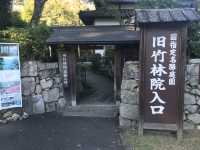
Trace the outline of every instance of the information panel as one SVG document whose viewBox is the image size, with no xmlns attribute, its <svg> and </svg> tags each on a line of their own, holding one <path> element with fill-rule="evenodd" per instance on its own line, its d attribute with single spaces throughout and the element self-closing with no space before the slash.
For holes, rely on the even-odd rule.
<svg viewBox="0 0 200 150">
<path fill-rule="evenodd" d="M 22 107 L 22 102 L 21 83 L 20 65 L 19 54 L 19 44 L 14 44 L 10 43 L 8 44 L 4 43 L 0 43 L 0 110 L 12 108 Z"/>
</svg>

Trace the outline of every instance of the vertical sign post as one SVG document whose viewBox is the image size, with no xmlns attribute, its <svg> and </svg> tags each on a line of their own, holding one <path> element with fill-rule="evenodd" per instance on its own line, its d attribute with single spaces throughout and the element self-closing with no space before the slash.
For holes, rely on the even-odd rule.
<svg viewBox="0 0 200 150">
<path fill-rule="evenodd" d="M 20 67 L 19 52 L 19 44 L 12 44 L 0 43 L 0 110 L 12 108 L 22 107 L 22 102 L 21 83 Z"/>
<path fill-rule="evenodd" d="M 182 24 L 177 25 L 167 24 L 154 25 L 150 25 L 143 26 L 141 34 L 142 34 L 141 39 L 141 75 L 140 98 L 140 113 L 141 117 L 139 130 L 142 135 L 143 133 L 143 129 L 164 130 L 177 131 L 177 136 L 182 137 L 183 108 L 183 104 L 184 74 L 185 50 L 186 25 Z"/>
<path fill-rule="evenodd" d="M 69 67 L 68 58 L 69 60 L 68 56 L 68 52 L 59 52 L 59 69 L 61 73 L 62 79 L 63 84 L 64 88 L 68 88 L 69 86 L 69 74 L 68 76 L 69 72 L 68 69 Z"/>
</svg>

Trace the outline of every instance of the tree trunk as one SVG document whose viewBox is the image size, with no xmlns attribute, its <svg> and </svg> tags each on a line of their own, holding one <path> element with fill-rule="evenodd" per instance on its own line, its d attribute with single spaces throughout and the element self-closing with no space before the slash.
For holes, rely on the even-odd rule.
<svg viewBox="0 0 200 150">
<path fill-rule="evenodd" d="M 38 24 L 40 20 L 40 16 L 41 17 L 44 6 L 47 1 L 48 0 L 34 0 L 34 9 L 31 21 L 31 25 L 34 26 Z"/>
</svg>

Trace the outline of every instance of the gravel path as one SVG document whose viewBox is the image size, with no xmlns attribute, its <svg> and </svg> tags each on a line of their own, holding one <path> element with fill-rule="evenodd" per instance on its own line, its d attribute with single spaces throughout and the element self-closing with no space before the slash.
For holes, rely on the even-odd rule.
<svg viewBox="0 0 200 150">
<path fill-rule="evenodd" d="M 89 71 L 88 73 L 87 71 L 87 81 L 89 85 L 93 88 L 95 92 L 93 94 L 86 97 L 82 98 L 78 100 L 80 104 L 110 104 L 114 103 L 114 95 L 113 88 L 114 84 L 113 81 L 103 76 Z"/>
</svg>

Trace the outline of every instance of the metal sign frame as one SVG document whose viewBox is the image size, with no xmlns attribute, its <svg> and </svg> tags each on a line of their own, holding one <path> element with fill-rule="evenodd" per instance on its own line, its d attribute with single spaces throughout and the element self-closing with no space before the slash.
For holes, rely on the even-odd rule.
<svg viewBox="0 0 200 150">
<path fill-rule="evenodd" d="M 3 60 L 5 56 L 6 57 L 17 57 L 14 59 L 17 59 L 18 69 L 13 69 L 12 66 L 9 70 L 9 68 L 5 70 L 1 70 L 2 72 L 3 75 L 5 71 L 7 72 L 5 73 L 9 75 L 8 76 L 6 75 L 7 76 L 5 80 L 2 82 L 1 82 L 2 84 L 8 82 L 9 82 L 10 86 L 8 87 L 7 88 L 8 91 L 5 94 L 5 99 L 7 96 L 7 98 L 9 97 L 10 102 L 9 106 L 5 107 L 6 108 L 1 107 L 0 110 L 4 109 L 17 108 L 21 108 L 22 106 L 22 94 L 21 77 L 21 70 L 20 72 L 21 68 L 20 59 L 19 47 L 19 43 L 0 43 L 0 45 L 4 46 L 8 45 L 6 46 L 16 46 L 17 50 L 17 54 L 16 56 L 14 55 L 10 55 L 6 56 L 8 55 L 3 56 L 2 54 L 2 56 L 0 55 Z M 12 74 L 14 73 L 16 73 L 18 74 L 18 78 L 16 75 L 16 77 L 12 77 L 11 76 L 10 81 L 5 81 L 8 79 L 7 77 Z M 14 89 L 12 89 L 11 84 L 11 83 L 16 86 Z M 20 99 L 13 101 L 13 97 L 18 98 Z M 18 85 L 19 86 L 18 88 L 20 89 L 17 89 L 17 87 Z M 18 82 L 18 84 L 14 83 L 17 82 Z M 9 94 L 7 93 L 12 92 Z M 17 78 L 19 79 L 14 79 Z"/>
</svg>

